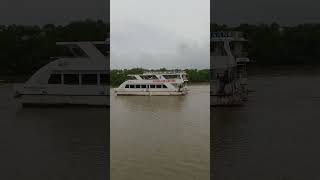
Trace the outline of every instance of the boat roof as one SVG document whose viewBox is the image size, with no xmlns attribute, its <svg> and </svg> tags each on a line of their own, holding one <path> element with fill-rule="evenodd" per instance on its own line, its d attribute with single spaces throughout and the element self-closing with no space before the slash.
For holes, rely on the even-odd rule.
<svg viewBox="0 0 320 180">
<path fill-rule="evenodd" d="M 223 31 L 219 32 L 211 32 L 210 35 L 210 40 L 213 41 L 226 41 L 224 40 L 233 41 L 247 41 L 244 37 L 242 32 L 234 31 Z"/>
<path fill-rule="evenodd" d="M 186 74 L 186 73 L 185 71 L 177 70 L 173 70 L 171 71 L 151 71 L 145 72 L 141 75 L 173 75 Z"/>
<path fill-rule="evenodd" d="M 105 41 L 82 41 L 66 42 L 56 42 L 56 45 L 78 45 L 90 43 L 95 44 L 106 44 L 110 42 L 107 40 Z"/>
<path fill-rule="evenodd" d="M 95 44 L 106 44 L 106 41 L 91 41 L 93 42 L 88 41 L 84 41 L 80 42 L 80 41 L 78 42 L 59 42 L 55 43 L 58 45 L 62 45 L 66 46 L 72 51 L 71 49 L 75 46 L 76 46 L 84 51 L 86 55 L 87 55 L 89 59 L 96 60 L 100 60 L 105 61 L 105 57 L 95 46 Z"/>
</svg>

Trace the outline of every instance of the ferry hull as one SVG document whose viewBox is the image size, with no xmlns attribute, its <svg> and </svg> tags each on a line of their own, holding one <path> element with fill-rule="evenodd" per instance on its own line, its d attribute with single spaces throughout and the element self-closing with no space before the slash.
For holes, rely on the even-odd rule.
<svg viewBox="0 0 320 180">
<path fill-rule="evenodd" d="M 116 91 L 115 94 L 119 96 L 182 96 L 187 94 L 187 91 L 185 91 L 179 92 L 175 91 L 169 92 L 171 91 L 163 92 L 165 91 L 161 92 L 149 91 L 150 92 L 143 91 L 145 92 L 126 91 Z"/>
<path fill-rule="evenodd" d="M 243 101 L 241 97 L 239 96 L 233 95 L 235 96 L 219 96 L 211 95 L 211 106 L 216 106 L 214 107 L 221 106 L 239 106 L 243 105 Z"/>
<path fill-rule="evenodd" d="M 56 95 L 20 95 L 20 97 L 16 97 L 16 98 L 22 105 L 27 106 L 47 106 L 54 105 L 52 106 L 69 105 L 77 105 L 98 106 L 108 106 L 110 105 L 109 100 L 109 96 L 102 96 L 96 95 L 98 96 L 86 95 L 77 96 L 71 95 L 62 95 L 64 96 Z"/>
</svg>

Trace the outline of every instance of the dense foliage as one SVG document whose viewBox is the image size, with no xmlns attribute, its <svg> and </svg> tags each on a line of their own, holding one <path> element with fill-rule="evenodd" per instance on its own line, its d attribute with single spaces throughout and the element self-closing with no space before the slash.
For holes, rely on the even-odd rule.
<svg viewBox="0 0 320 180">
<path fill-rule="evenodd" d="M 56 41 L 98 41 L 105 40 L 109 31 L 109 26 L 101 21 L 95 21 L 87 20 L 85 21 L 73 22 L 64 26 L 56 26 L 52 24 L 45 25 L 41 27 L 39 26 L 26 26 L 18 25 L 0 26 L 0 75 L 14 75 L 31 74 L 42 66 L 50 61 L 50 57 L 54 56 L 56 50 L 55 45 Z"/>
<path fill-rule="evenodd" d="M 75 22 L 65 25 L 56 25 L 50 24 L 42 26 L 28 26 L 16 25 L 0 26 L 0 75 L 28 75 L 33 73 L 42 66 L 50 61 L 50 57 L 56 55 L 55 41 L 91 41 L 104 40 L 110 30 L 109 24 L 99 21 L 86 20 Z M 320 56 L 320 24 L 307 24 L 283 27 L 275 23 L 268 25 L 264 24 L 256 25 L 243 24 L 236 27 L 230 27 L 223 25 L 211 24 L 211 31 L 226 31 L 233 30 L 243 32 L 249 41 L 248 51 L 250 58 L 259 64 L 315 64 L 319 62 Z M 189 77 L 191 81 L 201 81 L 207 76 L 205 72 L 201 70 L 188 70 Z M 117 72 L 120 77 L 113 80 L 116 84 L 124 79 L 123 76 L 139 69 L 133 69 L 129 70 L 113 70 L 113 74 Z"/>
<path fill-rule="evenodd" d="M 236 27 L 230 27 L 223 25 L 211 24 L 211 31 L 239 31 L 243 32 L 248 40 L 248 50 L 250 58 L 259 64 L 312 64 L 319 63 L 320 55 L 320 24 L 306 24 L 294 26 L 281 26 L 275 23 L 269 25 L 263 24 L 259 25 L 255 25 L 243 24 Z"/>
<path fill-rule="evenodd" d="M 111 77 L 111 82 L 112 86 L 116 86 L 127 80 L 127 75 L 130 74 L 141 74 L 146 71 L 165 71 L 168 69 L 162 68 L 161 68 L 157 70 L 152 69 L 150 70 L 139 68 L 134 68 L 132 69 L 127 69 L 119 70 L 117 69 L 111 70 L 110 79 Z M 189 81 L 192 82 L 205 82 L 209 80 L 209 70 L 207 69 L 200 70 L 194 69 L 187 69 L 185 70 L 188 76 Z"/>
</svg>

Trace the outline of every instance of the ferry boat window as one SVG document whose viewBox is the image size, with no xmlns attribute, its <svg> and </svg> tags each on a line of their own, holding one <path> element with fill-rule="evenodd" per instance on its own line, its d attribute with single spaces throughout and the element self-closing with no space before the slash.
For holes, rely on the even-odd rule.
<svg viewBox="0 0 320 180">
<path fill-rule="evenodd" d="M 98 82 L 97 78 L 97 74 L 82 74 L 82 84 L 87 85 L 97 85 Z"/>
<path fill-rule="evenodd" d="M 88 56 L 79 46 L 75 44 L 70 44 L 72 45 L 58 45 L 56 49 L 55 50 L 58 57 L 88 57 Z"/>
<path fill-rule="evenodd" d="M 164 84 L 163 83 L 162 88 L 166 88 L 168 87 Z"/>
<path fill-rule="evenodd" d="M 140 85 L 136 85 L 136 88 L 140 88 L 141 86 Z"/>
<path fill-rule="evenodd" d="M 180 75 L 164 75 L 162 76 L 166 78 L 164 79 L 180 79 Z"/>
<path fill-rule="evenodd" d="M 79 85 L 79 75 L 77 74 L 64 74 L 64 84 L 73 85 Z"/>
<path fill-rule="evenodd" d="M 233 56 L 240 58 L 243 57 L 247 57 L 248 55 L 247 51 L 248 47 L 248 43 L 244 41 L 233 41 L 229 43 L 230 48 Z"/>
<path fill-rule="evenodd" d="M 162 88 L 162 87 L 161 83 L 160 85 L 156 85 L 156 88 Z"/>
<path fill-rule="evenodd" d="M 72 46 L 72 51 L 76 57 L 88 57 L 88 56 L 80 47 L 76 46 L 74 46 L 73 48 Z"/>
<path fill-rule="evenodd" d="M 130 85 L 130 88 L 135 88 L 134 85 Z"/>
<path fill-rule="evenodd" d="M 134 76 L 128 76 L 127 79 L 130 80 L 136 80 L 138 79 Z"/>
<path fill-rule="evenodd" d="M 214 56 L 227 56 L 227 52 L 225 50 L 224 46 L 224 42 L 220 41 L 216 41 L 218 42 L 213 42 L 211 45 L 211 54 Z"/>
<path fill-rule="evenodd" d="M 60 46 L 60 45 L 58 46 L 54 49 L 55 51 L 56 56 L 59 57 L 74 57 L 74 55 L 70 50 L 69 48 L 65 46 Z"/>
<path fill-rule="evenodd" d="M 141 88 L 146 88 L 146 85 L 141 85 Z"/>
<path fill-rule="evenodd" d="M 94 44 L 94 45 L 104 56 L 108 56 L 109 54 L 109 45 L 105 44 Z"/>
<path fill-rule="evenodd" d="M 62 83 L 61 78 L 61 74 L 51 74 L 51 75 L 48 81 L 48 84 L 61 84 Z"/>
<path fill-rule="evenodd" d="M 129 88 L 129 85 L 126 85 L 125 88 Z"/>
<path fill-rule="evenodd" d="M 147 80 L 149 80 L 158 79 L 156 75 L 142 75 L 141 78 Z"/>
<path fill-rule="evenodd" d="M 105 85 L 109 84 L 109 78 L 108 74 L 100 74 L 100 85 Z"/>
<path fill-rule="evenodd" d="M 149 84 L 150 88 L 155 88 L 155 85 L 150 85 Z"/>
</svg>

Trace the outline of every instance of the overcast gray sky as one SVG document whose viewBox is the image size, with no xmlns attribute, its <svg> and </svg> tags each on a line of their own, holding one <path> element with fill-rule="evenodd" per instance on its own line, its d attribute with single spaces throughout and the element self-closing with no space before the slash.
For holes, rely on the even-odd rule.
<svg viewBox="0 0 320 180">
<path fill-rule="evenodd" d="M 320 23 L 320 14 L 319 10 L 320 6 L 320 1 L 314 0 L 211 0 L 211 16 L 212 20 L 218 23 L 223 24 L 229 24 L 252 23 L 268 23 L 277 22 L 284 25 L 291 25 L 305 23 Z"/>
<path fill-rule="evenodd" d="M 109 10 L 108 3 L 109 0 L 0 0 L 0 24 L 18 24 L 37 25 L 50 24 L 48 23 L 57 24 L 65 24 L 75 20 L 82 20 L 87 18 L 94 19 L 100 19 L 104 20 L 109 19 L 107 16 Z"/>
<path fill-rule="evenodd" d="M 209 68 L 209 46 L 210 0 L 141 0 L 137 1 L 129 0 L 111 0 L 111 68 L 130 68 L 134 67 L 153 68 L 159 68 L 163 67 L 170 68 Z"/>
</svg>

